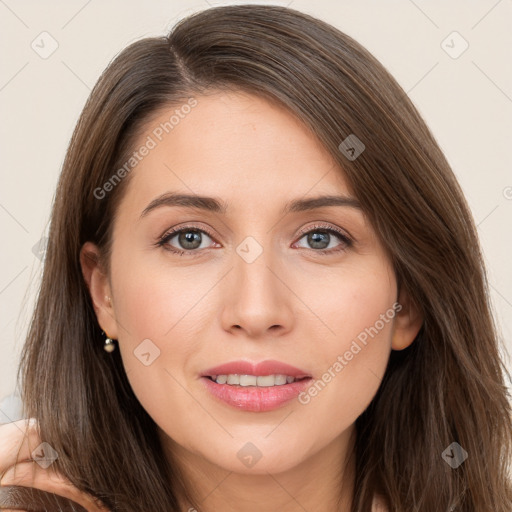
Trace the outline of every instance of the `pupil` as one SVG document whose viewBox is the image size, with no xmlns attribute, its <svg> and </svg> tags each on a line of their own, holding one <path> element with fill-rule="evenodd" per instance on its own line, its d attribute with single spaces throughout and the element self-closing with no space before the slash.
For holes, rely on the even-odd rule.
<svg viewBox="0 0 512 512">
<path fill-rule="evenodd" d="M 196 231 L 188 231 L 181 234 L 180 239 L 180 243 L 187 249 L 193 249 L 199 247 L 201 240 L 200 233 Z M 194 243 L 198 241 L 200 243 Z"/>
<path fill-rule="evenodd" d="M 308 241 L 313 247 L 323 249 L 327 247 L 328 245 L 328 240 L 325 240 L 328 238 L 329 234 L 320 232 L 316 232 L 314 233 L 309 235 L 309 239 Z M 325 245 L 321 246 L 323 245 L 321 244 L 327 244 Z M 320 244 L 320 246 L 317 245 Z"/>
</svg>

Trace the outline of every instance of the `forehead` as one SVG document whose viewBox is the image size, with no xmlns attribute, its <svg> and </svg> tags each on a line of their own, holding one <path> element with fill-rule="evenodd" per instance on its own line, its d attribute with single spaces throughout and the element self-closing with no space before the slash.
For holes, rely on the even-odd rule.
<svg viewBox="0 0 512 512">
<path fill-rule="evenodd" d="M 262 207 L 275 197 L 286 203 L 292 198 L 308 195 L 350 193 L 342 172 L 329 153 L 305 126 L 282 106 L 248 93 L 218 92 L 207 95 L 194 96 L 195 106 L 186 108 L 187 101 L 157 111 L 143 128 L 135 144 L 135 150 L 145 145 L 150 148 L 134 168 L 127 194 L 130 200 L 142 202 L 166 191 L 181 191 L 187 193 L 221 197 L 230 205 L 242 202 L 247 206 Z"/>
</svg>

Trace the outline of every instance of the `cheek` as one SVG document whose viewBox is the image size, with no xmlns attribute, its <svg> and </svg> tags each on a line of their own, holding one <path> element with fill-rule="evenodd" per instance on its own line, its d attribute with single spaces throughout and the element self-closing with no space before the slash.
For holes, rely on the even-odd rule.
<svg viewBox="0 0 512 512">
<path fill-rule="evenodd" d="M 199 274 L 193 266 L 170 269 L 169 263 L 163 259 L 156 261 L 135 253 L 128 257 L 119 257 L 120 252 L 112 254 L 112 280 L 115 299 L 115 312 L 119 327 L 119 346 L 125 370 L 135 395 L 153 418 L 166 417 L 171 407 L 176 417 L 186 417 L 191 395 L 183 387 L 189 379 L 194 357 L 201 349 L 201 332 L 209 321 L 206 317 L 214 308 L 209 300 L 204 300 L 218 279 L 210 270 Z"/>
<path fill-rule="evenodd" d="M 308 304 L 320 319 L 323 336 L 317 337 L 316 353 L 311 355 L 311 360 L 315 361 L 316 379 L 312 384 L 299 398 L 300 403 L 310 412 L 304 416 L 306 421 L 311 421 L 310 428 L 315 428 L 314 423 L 318 418 L 329 418 L 324 435 L 329 436 L 351 425 L 368 405 L 377 391 L 387 366 L 391 348 L 391 338 L 395 314 L 396 286 L 394 276 L 389 267 L 376 262 L 371 267 L 340 273 L 322 281 L 324 287 L 308 293 Z"/>
<path fill-rule="evenodd" d="M 364 342 L 365 332 L 370 328 L 373 335 L 381 340 L 388 338 L 391 325 L 389 310 L 396 301 L 396 284 L 394 273 L 385 260 L 375 257 L 327 270 L 321 269 L 312 273 L 300 272 L 301 279 L 294 282 L 294 291 L 304 302 L 312 314 L 305 317 L 313 319 L 299 329 L 306 329 L 314 339 L 322 341 L 323 352 L 331 357 L 335 354 L 347 350 L 352 340 L 358 337 Z M 316 326 L 316 335 L 308 329 Z M 371 353 L 374 348 L 368 345 L 367 353 Z M 297 327 L 299 327 L 301 320 L 297 320 Z M 371 328 L 376 326 L 378 333 Z"/>
<path fill-rule="evenodd" d="M 172 343 L 173 339 L 178 339 L 177 333 L 182 332 L 204 305 L 200 304 L 201 298 L 212 285 L 213 277 L 198 273 L 192 266 L 180 268 L 171 266 L 164 258 L 157 258 L 153 255 L 135 254 L 129 258 L 119 259 L 112 276 L 116 301 L 115 315 L 122 325 L 121 333 L 124 339 L 133 342 L 141 341 L 146 338 L 155 339 L 155 343 L 165 339 L 167 343 Z M 113 254 L 113 269 L 116 262 Z"/>
</svg>

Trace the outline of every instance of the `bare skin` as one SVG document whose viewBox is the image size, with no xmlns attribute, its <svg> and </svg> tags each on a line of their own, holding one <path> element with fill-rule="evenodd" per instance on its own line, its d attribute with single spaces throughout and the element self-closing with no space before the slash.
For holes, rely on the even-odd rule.
<svg viewBox="0 0 512 512">
<path fill-rule="evenodd" d="M 110 276 L 98 262 L 98 248 L 90 242 L 83 246 L 80 260 L 101 328 L 117 341 L 128 377 L 138 399 L 159 426 L 161 439 L 169 459 L 180 467 L 204 512 L 314 511 L 334 510 L 341 489 L 340 512 L 350 510 L 353 493 L 354 465 L 343 466 L 354 439 L 354 422 L 377 393 L 392 348 L 399 351 L 412 343 L 423 321 L 404 292 L 398 294 L 391 262 L 361 209 L 350 206 L 327 206 L 309 211 L 281 213 L 286 202 L 326 195 L 353 197 L 342 175 L 315 137 L 286 111 L 252 95 L 220 93 L 197 97 L 198 104 L 134 169 L 114 225 Z M 272 358 L 305 370 L 319 381 L 351 347 L 354 339 L 386 314 L 397 301 L 402 307 L 378 331 L 307 404 L 294 400 L 273 411 L 253 412 L 236 409 L 216 399 L 205 388 L 199 373 L 218 364 L 241 359 L 256 362 Z M 163 205 L 141 215 L 154 199 L 170 191 L 219 198 L 227 204 L 226 214 Z M 184 247 L 178 233 L 158 245 L 158 240 L 172 228 L 198 232 L 199 247 Z M 159 356 L 146 366 L 133 353 L 145 339 L 159 349 Z M 238 454 L 249 442 L 256 446 L 262 457 L 252 468 L 242 464 Z M 236 249 L 250 236 L 262 253 L 249 264 Z M 135 146 L 140 147 L 169 114 L 166 110 L 152 118 Z M 324 235 L 326 255 L 306 235 L 336 229 L 352 241 L 348 244 L 334 232 Z M 183 499 L 183 510 L 188 512 L 190 504 Z M 186 251 L 181 256 L 171 250 Z"/>
<path fill-rule="evenodd" d="M 0 466 L 1 486 L 17 486 L 30 487 L 55 494 L 69 499 L 86 508 L 89 512 L 107 512 L 107 509 L 94 498 L 78 490 L 63 476 L 52 470 L 52 465 L 45 469 L 34 461 L 31 454 L 42 442 L 37 429 L 37 421 L 20 420 L 0 426 Z"/>
</svg>

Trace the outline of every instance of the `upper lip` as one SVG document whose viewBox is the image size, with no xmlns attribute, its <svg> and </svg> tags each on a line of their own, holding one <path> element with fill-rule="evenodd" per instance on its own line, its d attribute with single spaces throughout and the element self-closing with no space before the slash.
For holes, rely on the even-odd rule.
<svg viewBox="0 0 512 512">
<path fill-rule="evenodd" d="M 285 363 L 274 360 L 267 360 L 257 363 L 253 363 L 249 361 L 240 360 L 226 363 L 210 368 L 201 373 L 201 377 L 211 377 L 211 376 L 235 374 L 244 375 L 264 376 L 273 375 L 284 375 L 296 378 L 311 377 L 310 373 Z"/>
</svg>

